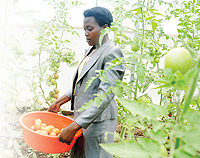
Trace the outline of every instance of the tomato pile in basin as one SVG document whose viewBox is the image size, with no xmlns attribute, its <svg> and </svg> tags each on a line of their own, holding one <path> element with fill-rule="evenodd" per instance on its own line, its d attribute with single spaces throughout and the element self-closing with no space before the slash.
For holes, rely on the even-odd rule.
<svg viewBox="0 0 200 158">
<path fill-rule="evenodd" d="M 73 146 L 77 138 L 81 136 L 82 132 L 81 128 L 77 133 L 76 133 L 72 142 L 68 145 L 65 143 L 59 142 L 58 137 L 59 134 L 62 130 L 64 128 L 73 122 L 74 121 L 70 118 L 65 116 L 50 112 L 44 112 L 41 111 L 37 112 L 33 112 L 27 113 L 21 116 L 20 120 L 20 124 L 23 130 L 23 134 L 24 140 L 28 146 L 38 151 L 46 153 L 51 153 L 53 154 L 58 153 L 62 153 L 70 150 Z M 46 133 L 42 132 L 42 126 L 41 124 L 47 124 L 44 126 L 52 127 L 58 131 L 61 131 L 54 134 Z M 41 123 L 38 122 L 42 121 L 41 122 Z"/>
</svg>

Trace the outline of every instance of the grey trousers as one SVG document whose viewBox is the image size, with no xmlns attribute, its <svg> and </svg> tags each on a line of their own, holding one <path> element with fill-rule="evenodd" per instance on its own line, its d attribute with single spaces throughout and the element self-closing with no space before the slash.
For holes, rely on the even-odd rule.
<svg viewBox="0 0 200 158">
<path fill-rule="evenodd" d="M 70 158 L 113 158 L 113 156 L 107 152 L 102 148 L 98 145 L 101 143 L 113 143 L 114 141 L 114 133 L 116 129 L 117 123 L 117 119 L 115 120 L 108 120 L 101 122 L 97 123 L 93 123 L 87 128 L 89 129 L 83 129 L 83 135 L 77 139 L 77 140 L 70 152 Z M 92 128 L 95 127 L 96 129 L 95 131 L 91 131 L 95 129 Z M 97 136 L 95 133 L 96 130 L 98 130 L 97 132 Z M 99 129 L 97 128 L 101 128 L 101 130 Z"/>
</svg>

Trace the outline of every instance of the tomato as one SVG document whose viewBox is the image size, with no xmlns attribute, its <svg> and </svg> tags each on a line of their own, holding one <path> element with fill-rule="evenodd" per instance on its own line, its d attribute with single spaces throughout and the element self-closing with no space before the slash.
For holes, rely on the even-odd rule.
<svg viewBox="0 0 200 158">
<path fill-rule="evenodd" d="M 135 43 L 131 45 L 131 50 L 137 52 L 140 48 L 140 46 L 136 43 Z"/>
<path fill-rule="evenodd" d="M 121 37 L 120 39 L 120 36 L 116 36 L 116 41 L 120 41 Z"/>
<path fill-rule="evenodd" d="M 41 119 L 36 119 L 35 122 L 42 122 Z"/>
<path fill-rule="evenodd" d="M 42 123 L 41 128 L 42 131 L 44 128 L 44 127 L 48 126 L 44 123 Z"/>
<path fill-rule="evenodd" d="M 56 83 L 56 79 L 51 79 L 50 83 L 51 81 L 51 85 L 55 85 Z"/>
<path fill-rule="evenodd" d="M 50 100 L 51 98 L 51 96 L 47 96 L 47 98 L 45 99 Z"/>
<path fill-rule="evenodd" d="M 51 131 L 49 135 L 52 136 L 57 136 L 55 132 L 52 131 L 52 133 Z"/>
<path fill-rule="evenodd" d="M 58 94 L 59 92 L 59 90 L 57 88 L 54 90 L 55 94 Z"/>
<path fill-rule="evenodd" d="M 157 57 L 154 59 L 156 63 L 159 63 L 160 59 L 161 58 Z"/>
<path fill-rule="evenodd" d="M 43 130 L 42 131 L 41 129 L 40 134 L 47 135 L 48 135 L 48 132 Z"/>
<path fill-rule="evenodd" d="M 51 127 L 47 126 L 46 125 L 43 129 L 44 132 L 45 130 L 48 134 L 52 131 Z"/>
<path fill-rule="evenodd" d="M 152 64 L 156 63 L 155 62 L 153 58 L 150 60 L 151 65 Z"/>
<path fill-rule="evenodd" d="M 54 75 L 54 79 L 58 79 L 59 77 L 59 76 L 56 72 Z"/>
<path fill-rule="evenodd" d="M 58 98 L 58 94 L 53 94 L 52 96 L 57 99 Z"/>
<path fill-rule="evenodd" d="M 58 69 L 60 67 L 60 63 L 55 63 L 55 65 Z"/>
<path fill-rule="evenodd" d="M 53 103 L 56 99 L 55 98 L 51 98 L 50 102 Z"/>
<path fill-rule="evenodd" d="M 37 133 L 41 133 L 41 130 L 36 130 Z"/>
<path fill-rule="evenodd" d="M 178 71 L 179 71 L 184 74 L 191 68 L 192 62 L 192 57 L 188 50 L 184 48 L 174 48 L 168 52 L 165 57 L 165 68 L 171 68 L 173 72 Z"/>
<path fill-rule="evenodd" d="M 60 132 L 61 131 L 57 128 L 55 128 L 51 130 L 53 131 L 51 132 L 55 132 L 57 136 Z"/>
<path fill-rule="evenodd" d="M 36 119 L 34 125 L 34 130 L 40 130 L 42 125 L 42 121 L 40 119 Z"/>
<path fill-rule="evenodd" d="M 50 125 L 48 126 L 52 129 L 56 128 L 52 125 Z"/>
<path fill-rule="evenodd" d="M 142 96 L 138 98 L 140 99 L 136 100 L 140 103 L 145 103 L 145 104 L 149 103 L 149 98 L 146 96 Z"/>
<path fill-rule="evenodd" d="M 48 81 L 51 81 L 52 77 L 50 76 L 48 76 Z"/>
</svg>

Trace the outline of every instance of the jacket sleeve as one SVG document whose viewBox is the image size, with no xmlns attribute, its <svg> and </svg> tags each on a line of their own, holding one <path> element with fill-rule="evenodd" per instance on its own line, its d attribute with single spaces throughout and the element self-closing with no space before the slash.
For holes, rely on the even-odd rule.
<svg viewBox="0 0 200 158">
<path fill-rule="evenodd" d="M 102 102 L 98 108 L 97 107 L 96 103 L 94 101 L 94 104 L 82 113 L 81 114 L 78 118 L 75 119 L 75 122 L 81 126 L 83 128 L 87 128 L 102 112 L 108 107 L 110 103 L 113 100 L 114 96 L 114 95 L 111 91 L 111 93 L 107 95 L 107 96 Z M 119 65 L 107 71 L 106 74 L 108 79 L 108 83 L 106 83 L 102 81 L 100 83 L 97 92 L 97 94 L 103 94 L 106 92 L 107 92 L 108 87 L 116 85 L 115 84 L 116 80 L 122 80 L 125 70 L 125 66 L 123 65 Z M 123 55 L 120 48 L 115 48 L 112 53 L 111 53 L 107 56 L 105 56 L 105 61 L 104 70 L 107 70 L 108 66 L 109 68 L 110 66 L 108 63 L 112 62 L 115 59 L 121 57 L 123 57 Z"/>
<path fill-rule="evenodd" d="M 66 94 L 66 96 L 70 98 L 71 100 L 72 94 L 72 90 L 70 89 Z"/>
</svg>

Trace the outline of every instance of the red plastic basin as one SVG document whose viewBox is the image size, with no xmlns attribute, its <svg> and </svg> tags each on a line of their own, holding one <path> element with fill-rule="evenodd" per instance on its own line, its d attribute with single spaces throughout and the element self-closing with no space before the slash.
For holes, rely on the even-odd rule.
<svg viewBox="0 0 200 158">
<path fill-rule="evenodd" d="M 27 144 L 27 145 L 36 150 L 41 152 L 48 153 L 62 153 L 70 150 L 73 146 L 77 138 L 81 136 L 82 132 L 82 129 L 81 129 L 76 133 L 74 138 L 70 145 L 68 145 L 65 143 L 59 142 L 58 138 L 53 136 L 39 134 L 29 128 L 34 124 L 35 119 L 39 118 L 40 119 L 45 123 L 48 125 L 52 125 L 60 129 L 64 128 L 73 122 L 74 121 L 70 118 L 65 116 L 50 112 L 44 112 L 40 111 L 38 112 L 33 112 L 27 113 L 21 116 L 20 119 L 20 124 L 23 130 L 23 134 L 24 140 Z"/>
</svg>

